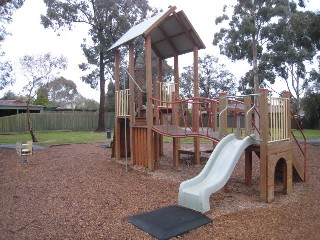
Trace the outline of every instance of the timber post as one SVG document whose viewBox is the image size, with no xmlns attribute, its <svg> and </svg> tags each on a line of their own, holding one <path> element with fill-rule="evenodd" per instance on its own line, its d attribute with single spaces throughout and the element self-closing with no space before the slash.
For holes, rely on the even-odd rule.
<svg viewBox="0 0 320 240">
<path fill-rule="evenodd" d="M 151 36 L 147 35 L 145 39 L 145 51 L 146 73 L 146 81 L 147 103 L 147 111 L 146 115 L 147 127 L 147 144 L 148 142 L 147 151 L 148 167 L 152 172 L 154 169 L 154 164 L 153 143 L 153 136 L 152 132 L 153 120 L 153 112 L 152 99 L 151 101 L 152 95 L 152 67 L 151 50 L 152 52 L 151 45 Z"/>
<path fill-rule="evenodd" d="M 195 45 L 193 53 L 194 57 L 194 96 L 195 98 L 199 97 L 199 93 L 198 76 L 198 47 L 196 46 Z M 193 115 L 192 120 L 193 118 L 192 124 L 193 132 L 198 132 L 199 130 L 199 105 L 197 104 L 193 104 L 192 115 Z M 196 164 L 200 164 L 200 141 L 199 137 L 194 137 L 194 150 L 195 162 Z"/>
<path fill-rule="evenodd" d="M 268 90 L 266 89 L 260 89 L 259 102 L 260 124 L 260 141 L 261 139 L 260 146 L 260 200 L 266 202 L 268 201 L 268 185 L 267 187 L 268 179 L 268 157 L 267 146 L 269 138 L 269 131 L 268 110 Z"/>
</svg>

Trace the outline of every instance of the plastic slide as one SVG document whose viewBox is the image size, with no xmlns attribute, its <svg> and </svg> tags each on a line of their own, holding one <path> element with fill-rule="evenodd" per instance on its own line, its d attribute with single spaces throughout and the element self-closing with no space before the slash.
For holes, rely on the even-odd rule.
<svg viewBox="0 0 320 240">
<path fill-rule="evenodd" d="M 229 134 L 221 140 L 215 148 L 202 171 L 195 177 L 183 182 L 180 184 L 178 200 L 180 206 L 192 209 L 203 213 L 210 210 L 209 198 L 211 194 L 221 189 L 226 184 L 232 173 L 243 151 L 249 146 L 257 142 L 250 136 L 240 140 L 233 134 Z"/>
</svg>

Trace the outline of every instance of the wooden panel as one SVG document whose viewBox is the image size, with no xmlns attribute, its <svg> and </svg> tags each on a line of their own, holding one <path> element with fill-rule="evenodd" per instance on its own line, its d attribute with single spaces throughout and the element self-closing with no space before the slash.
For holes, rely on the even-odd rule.
<svg viewBox="0 0 320 240">
<path fill-rule="evenodd" d="M 293 150 L 292 149 L 292 141 L 280 141 L 276 142 L 268 143 L 267 148 L 269 149 L 267 150 L 269 155 L 273 154 L 277 154 L 289 151 Z"/>
<path fill-rule="evenodd" d="M 132 158 L 133 160 L 133 164 L 136 165 L 141 166 L 148 167 L 148 159 L 147 150 L 150 146 L 150 144 L 147 144 L 147 128 L 145 127 L 133 127 L 133 137 L 134 141 L 132 144 L 134 150 Z"/>
</svg>

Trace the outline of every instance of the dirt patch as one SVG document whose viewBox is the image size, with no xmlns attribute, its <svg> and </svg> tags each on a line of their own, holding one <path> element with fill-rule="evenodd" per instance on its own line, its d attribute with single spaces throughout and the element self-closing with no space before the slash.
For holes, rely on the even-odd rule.
<svg viewBox="0 0 320 240">
<path fill-rule="evenodd" d="M 21 164 L 19 157 L 13 149 L 0 149 L 0 239 L 153 239 L 150 235 L 136 228 L 125 220 L 126 216 L 153 210 L 157 208 L 177 204 L 178 190 L 180 182 L 199 174 L 204 165 L 208 154 L 202 154 L 202 165 L 192 165 L 192 158 L 187 155 L 182 155 L 181 166 L 177 169 L 172 168 L 172 144 L 165 144 L 165 155 L 156 166 L 156 172 L 150 172 L 140 167 L 130 168 L 126 173 L 125 161 L 118 162 L 110 158 L 111 149 L 104 149 L 98 144 L 79 144 L 53 147 L 36 151 L 34 155 L 30 157 L 28 164 Z M 281 191 L 282 183 L 277 184 L 275 192 L 275 200 L 270 204 L 259 202 L 259 164 L 258 159 L 254 157 L 253 180 L 252 186 L 245 186 L 244 181 L 244 156 L 239 162 L 228 184 L 228 192 L 220 191 L 211 196 L 211 209 L 206 215 L 213 219 L 213 223 L 203 226 L 184 235 L 178 239 L 318 239 L 320 235 L 320 176 L 319 147 L 308 145 L 308 179 L 307 183 L 295 182 L 293 193 L 289 195 L 283 195 Z"/>
</svg>

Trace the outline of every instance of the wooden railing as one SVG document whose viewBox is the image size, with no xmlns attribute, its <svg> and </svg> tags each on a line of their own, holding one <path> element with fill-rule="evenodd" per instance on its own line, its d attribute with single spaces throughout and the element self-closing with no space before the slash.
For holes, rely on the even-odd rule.
<svg viewBox="0 0 320 240">
<path fill-rule="evenodd" d="M 161 82 L 159 83 L 160 89 L 160 98 L 159 107 L 172 107 L 171 103 L 174 99 L 173 98 L 173 92 L 175 92 L 175 84 L 177 83 L 171 83 Z"/>
<path fill-rule="evenodd" d="M 125 90 L 116 91 L 116 95 L 115 108 L 116 117 L 125 117 L 129 116 L 129 97 L 130 93 L 129 89 L 125 89 Z"/>
<path fill-rule="evenodd" d="M 288 111 L 290 104 L 290 99 L 288 98 L 283 98 L 269 97 L 269 124 L 270 126 L 269 131 L 270 133 L 269 142 L 279 141 L 283 140 L 287 140 L 290 139 L 290 136 L 288 124 L 289 113 Z"/>
</svg>

